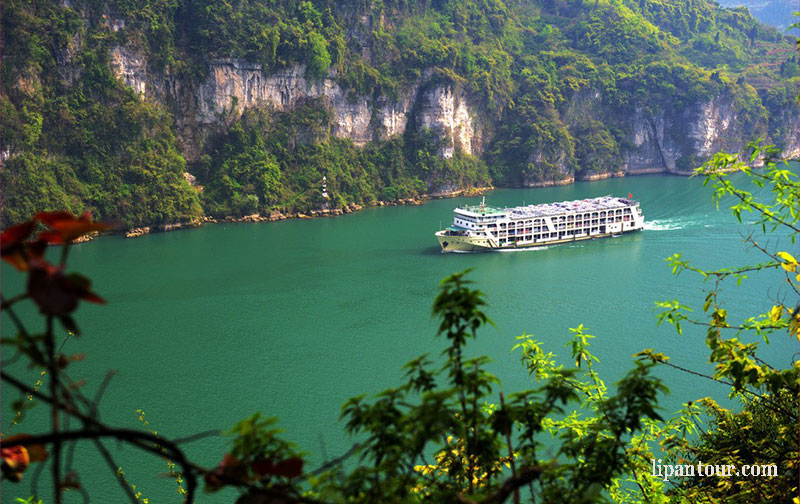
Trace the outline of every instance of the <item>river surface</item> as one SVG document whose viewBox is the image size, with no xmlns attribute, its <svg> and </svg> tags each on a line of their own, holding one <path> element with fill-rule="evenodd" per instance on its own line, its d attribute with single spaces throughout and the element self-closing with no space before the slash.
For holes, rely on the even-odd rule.
<svg viewBox="0 0 800 504">
<path fill-rule="evenodd" d="M 757 252 L 745 250 L 741 234 L 751 228 L 737 224 L 724 203 L 718 212 L 711 201 L 711 190 L 695 179 L 655 175 L 582 183 L 558 188 L 497 190 L 485 195 L 491 206 L 528 204 L 632 193 L 641 203 L 647 222 L 645 230 L 636 234 L 527 251 L 442 255 L 432 232 L 451 223 L 453 206 L 478 202 L 478 198 L 435 199 L 420 206 L 371 208 L 338 218 L 251 224 L 218 224 L 192 230 L 149 235 L 133 240 L 108 236 L 74 248 L 69 265 L 94 279 L 96 291 L 108 300 L 107 306 L 82 305 L 76 317 L 85 334 L 66 343 L 66 353 L 85 353 L 87 358 L 69 368 L 73 377 L 87 379 L 86 392 L 94 393 L 108 369 L 117 371 L 101 403 L 102 421 L 139 428 L 136 409 L 144 410 L 152 428 L 167 436 L 180 437 L 211 429 L 225 429 L 255 411 L 280 418 L 281 426 L 315 464 L 344 452 L 351 444 L 339 421 L 340 405 L 351 396 L 376 392 L 400 382 L 402 364 L 426 351 L 438 356 L 444 342 L 435 340 L 430 308 L 440 280 L 450 273 L 474 267 L 471 277 L 488 298 L 487 312 L 497 325 L 482 331 L 467 353 L 488 355 L 506 393 L 534 386 L 511 348 L 520 333 L 532 334 L 549 349 L 565 358 L 568 329 L 582 323 L 596 336 L 592 344 L 602 375 L 610 385 L 632 366 L 632 354 L 649 347 L 668 354 L 676 364 L 706 372 L 710 369 L 702 331 L 687 327 L 682 337 L 667 327 L 656 327 L 654 301 L 680 298 L 699 307 L 705 285 L 689 273 L 673 277 L 663 259 L 677 252 L 707 268 L 762 261 Z M 150 503 L 181 502 L 162 460 L 109 445 L 128 478 Z M 78 448 L 74 462 L 94 503 L 125 502 L 115 480 L 92 447 Z M 727 388 L 667 368 L 659 372 L 672 392 L 662 403 L 665 416 L 677 410 L 682 402 L 710 395 L 724 400 Z M 768 297 L 780 297 L 779 278 L 751 278 L 724 291 L 728 309 L 744 307 L 750 315 L 769 309 Z M 186 445 L 189 455 L 203 465 L 214 466 L 221 458 L 228 440 L 216 437 Z M 763 356 L 774 365 L 788 366 L 795 348 L 787 339 L 774 339 Z M 11 433 L 34 432 L 46 426 L 46 409 L 38 405 Z M 28 470 L 21 485 L 3 484 L 2 500 L 29 494 L 35 473 Z M 22 287 L 19 274 L 3 266 L 3 292 L 11 296 Z M 3 386 L 2 426 L 8 427 L 15 393 Z M 197 503 L 233 503 L 234 493 L 199 494 Z M 33 381 L 38 372 L 17 364 L 5 367 Z M 46 471 L 38 481 L 41 496 L 51 503 Z M 3 318 L 3 335 L 11 336 L 11 325 Z M 83 502 L 75 492 L 66 501 Z"/>
</svg>

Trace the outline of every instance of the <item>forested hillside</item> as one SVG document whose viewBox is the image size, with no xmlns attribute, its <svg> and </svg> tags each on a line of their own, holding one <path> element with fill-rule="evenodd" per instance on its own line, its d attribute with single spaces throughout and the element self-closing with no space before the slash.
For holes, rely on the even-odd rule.
<svg viewBox="0 0 800 504">
<path fill-rule="evenodd" d="M 204 214 L 220 216 L 318 209 L 322 177 L 327 177 L 331 208 L 439 193 L 480 185 L 533 186 L 615 175 L 658 171 L 687 172 L 718 149 L 739 150 L 750 138 L 765 137 L 789 152 L 798 152 L 796 93 L 799 71 L 792 40 L 740 10 L 726 10 L 707 0 L 544 0 L 513 2 L 463 0 L 418 2 L 367 0 L 361 2 L 209 0 L 95 0 L 33 1 L 7 0 L 2 14 L 3 226 L 44 209 L 92 210 L 100 219 L 116 219 L 130 226 L 193 220 Z"/>
</svg>

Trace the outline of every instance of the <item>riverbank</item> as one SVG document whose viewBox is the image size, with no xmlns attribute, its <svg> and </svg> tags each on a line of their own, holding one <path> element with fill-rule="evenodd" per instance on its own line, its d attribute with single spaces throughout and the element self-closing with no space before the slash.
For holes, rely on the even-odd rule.
<svg viewBox="0 0 800 504">
<path fill-rule="evenodd" d="M 304 212 L 286 212 L 274 211 L 267 214 L 257 213 L 240 217 L 230 216 L 219 218 L 204 216 L 198 220 L 160 225 L 134 227 L 122 232 L 112 232 L 108 234 L 124 234 L 126 238 L 135 238 L 156 232 L 163 232 L 198 227 L 206 224 L 225 223 L 240 223 L 273 222 L 291 219 L 308 219 L 339 216 L 360 211 L 366 207 L 419 205 L 428 200 L 451 198 L 465 196 L 478 196 L 494 189 L 493 185 L 475 188 L 467 188 L 446 192 L 426 194 L 418 198 L 407 198 L 390 201 L 377 201 L 371 205 L 362 205 L 355 203 L 350 203 L 340 208 L 328 208 L 314 209 Z M 94 236 L 80 241 L 90 241 Z"/>
<path fill-rule="evenodd" d="M 466 196 L 478 196 L 494 189 L 493 185 L 475 188 L 469 188 L 422 195 L 418 198 L 408 198 L 391 201 L 377 201 L 370 205 L 351 203 L 340 208 L 328 208 L 314 209 L 303 212 L 287 212 L 273 211 L 268 214 L 257 213 L 244 216 L 227 216 L 219 218 L 210 216 L 203 216 L 199 219 L 192 221 L 136 227 L 121 231 L 112 231 L 108 234 L 124 234 L 126 238 L 135 238 L 157 232 L 164 232 L 197 227 L 207 224 L 224 223 L 240 223 L 273 222 L 292 219 L 308 219 L 339 216 L 356 212 L 368 207 L 419 205 L 425 201 Z M 527 183 L 524 188 L 541 188 L 571 185 L 577 182 L 587 182 L 644 175 L 671 175 L 681 177 L 693 176 L 694 171 L 667 171 L 657 168 L 626 171 L 596 173 L 579 177 L 570 176 L 563 179 L 554 179 Z M 97 234 L 84 237 L 75 243 L 90 241 L 95 238 Z M 738 168 L 730 167 L 727 171 L 734 171 Z M 759 166 L 758 159 L 753 166 Z"/>
</svg>

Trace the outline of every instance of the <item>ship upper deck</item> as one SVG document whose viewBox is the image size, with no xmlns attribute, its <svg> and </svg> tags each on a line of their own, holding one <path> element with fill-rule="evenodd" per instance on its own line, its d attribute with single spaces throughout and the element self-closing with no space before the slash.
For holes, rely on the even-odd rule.
<svg viewBox="0 0 800 504">
<path fill-rule="evenodd" d="M 456 208 L 456 212 L 472 216 L 501 216 L 507 213 L 508 209 L 503 209 L 482 205 L 468 205 Z"/>
<path fill-rule="evenodd" d="M 468 205 L 456 208 L 455 212 L 470 221 L 477 222 L 493 221 L 507 217 L 512 219 L 546 217 L 556 216 L 571 213 L 581 213 L 624 208 L 638 206 L 638 202 L 632 199 L 612 196 L 603 196 L 589 199 L 510 207 L 501 208 L 484 205 Z"/>
<path fill-rule="evenodd" d="M 567 201 L 544 204 L 522 206 L 504 209 L 511 218 L 536 217 L 541 217 L 554 216 L 569 213 L 579 213 L 628 207 L 637 205 L 636 201 L 624 198 L 608 196 L 604 196 L 590 199 Z"/>
</svg>

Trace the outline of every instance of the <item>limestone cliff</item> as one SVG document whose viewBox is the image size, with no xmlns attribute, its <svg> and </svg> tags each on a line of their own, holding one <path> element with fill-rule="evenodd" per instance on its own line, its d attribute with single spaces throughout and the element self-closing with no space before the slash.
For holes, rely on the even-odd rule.
<svg viewBox="0 0 800 504">
<path fill-rule="evenodd" d="M 165 104 L 173 109 L 179 138 L 185 157 L 190 164 L 198 159 L 210 132 L 217 131 L 238 118 L 248 107 L 270 111 L 289 111 L 310 100 L 320 100 L 331 114 L 331 135 L 348 139 L 358 146 L 404 134 L 408 127 L 428 130 L 441 140 L 439 154 L 442 158 L 452 158 L 456 150 L 480 157 L 492 130 L 482 125 L 492 122 L 481 114 L 481 107 L 455 84 L 433 78 L 427 71 L 396 98 L 360 96 L 340 85 L 333 69 L 321 80 L 310 79 L 303 65 L 295 65 L 272 72 L 265 72 L 260 65 L 232 59 L 209 60 L 205 77 L 198 81 L 179 80 L 166 75 L 149 73 L 145 55 L 131 47 L 117 46 L 111 52 L 111 66 L 117 77 L 145 98 Z M 739 152 L 753 136 L 764 135 L 763 127 L 750 132 L 739 120 L 736 103 L 730 95 L 723 94 L 703 103 L 695 103 L 678 110 L 656 110 L 643 106 L 636 107 L 633 113 L 621 117 L 606 105 L 599 90 L 586 89 L 576 93 L 563 112 L 563 120 L 571 130 L 588 116 L 601 121 L 612 118 L 624 125 L 620 148 L 621 162 L 617 169 L 602 174 L 590 173 L 577 177 L 590 179 L 617 175 L 667 172 L 685 174 L 716 151 Z M 575 177 L 570 155 L 565 151 L 546 153 L 534 150 L 527 156 L 530 167 L 546 162 L 557 168 L 545 178 L 523 175 L 521 186 L 538 186 L 573 182 Z M 780 138 L 774 139 L 789 154 L 800 154 L 800 129 L 797 110 L 787 110 L 776 120 L 786 123 Z"/>
<path fill-rule="evenodd" d="M 43 209 L 91 210 L 99 217 L 143 227 L 192 220 L 204 214 L 218 218 L 275 213 L 292 214 L 414 199 L 426 194 L 450 194 L 474 187 L 547 185 L 649 172 L 687 173 L 718 150 L 739 151 L 752 139 L 761 138 L 793 154 L 800 154 L 796 89 L 800 74 L 793 40 L 740 11 L 730 12 L 709 1 L 635 2 L 631 4 L 534 0 L 521 3 L 454 1 L 423 4 L 403 2 L 269 2 L 56 0 L 41 2 L 11 2 L 3 12 L 1 101 L 3 108 L 2 183 L 16 190 L 3 195 L 3 224 L 20 221 Z M 327 198 L 320 195 L 321 180 L 327 180 Z"/>
<path fill-rule="evenodd" d="M 655 113 L 638 107 L 631 118 L 631 146 L 623 152 L 625 163 L 622 169 L 627 173 L 651 173 L 656 172 L 689 173 L 697 161 L 701 162 L 717 151 L 740 152 L 747 142 L 747 133 L 737 121 L 736 109 L 731 96 L 719 96 L 705 103 L 697 104 L 680 111 L 663 111 Z"/>
<path fill-rule="evenodd" d="M 164 75 L 149 75 L 145 57 L 134 49 L 118 46 L 111 51 L 111 67 L 119 79 L 145 98 L 172 105 L 176 114 L 176 122 L 186 159 L 191 163 L 201 154 L 207 133 L 233 121 L 250 107 L 271 111 L 289 111 L 310 100 L 321 100 L 331 114 L 331 135 L 348 139 L 358 146 L 404 134 L 413 114 L 415 127 L 429 129 L 444 141 L 440 156 L 451 159 L 457 147 L 467 154 L 480 155 L 482 145 L 481 133 L 477 128 L 469 98 L 450 84 L 429 82 L 430 74 L 426 74 L 395 99 L 358 96 L 338 84 L 333 70 L 324 80 L 308 79 L 304 65 L 295 65 L 270 73 L 263 71 L 260 65 L 237 60 L 214 60 L 209 62 L 207 76 L 199 82 L 176 81 Z"/>
</svg>

